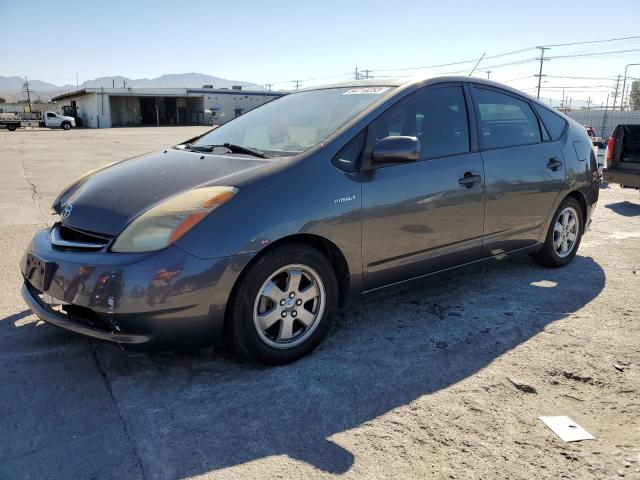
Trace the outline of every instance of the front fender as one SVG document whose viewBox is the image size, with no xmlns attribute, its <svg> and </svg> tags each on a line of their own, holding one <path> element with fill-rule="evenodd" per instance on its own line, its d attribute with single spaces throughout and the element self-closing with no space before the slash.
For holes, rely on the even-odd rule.
<svg viewBox="0 0 640 480">
<path fill-rule="evenodd" d="M 176 242 L 177 246 L 200 258 L 213 258 L 243 254 L 255 254 L 277 241 L 294 235 L 309 234 L 329 240 L 341 250 L 351 273 L 357 275 L 362 274 L 361 243 L 361 184 L 359 174 L 346 173 L 334 167 L 324 155 L 314 155 L 240 186 L 240 191 L 233 199 L 216 210 L 204 220 Z"/>
</svg>

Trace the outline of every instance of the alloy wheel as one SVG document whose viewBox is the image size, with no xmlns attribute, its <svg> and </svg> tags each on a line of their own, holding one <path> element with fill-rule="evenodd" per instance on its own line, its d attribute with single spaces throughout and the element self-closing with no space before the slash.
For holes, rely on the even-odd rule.
<svg viewBox="0 0 640 480">
<path fill-rule="evenodd" d="M 556 219 L 554 227 L 553 238 L 553 243 L 556 254 L 561 258 L 565 258 L 570 255 L 575 247 L 579 232 L 579 226 L 578 215 L 576 211 L 573 207 L 569 206 L 562 210 Z"/>
<path fill-rule="evenodd" d="M 308 339 L 321 321 L 325 306 L 325 288 L 320 276 L 315 270 L 307 266 L 299 264 L 291 264 L 278 269 L 265 281 L 259 291 L 254 303 L 253 316 L 255 328 L 262 341 L 272 347 L 282 349 L 293 348 Z"/>
</svg>

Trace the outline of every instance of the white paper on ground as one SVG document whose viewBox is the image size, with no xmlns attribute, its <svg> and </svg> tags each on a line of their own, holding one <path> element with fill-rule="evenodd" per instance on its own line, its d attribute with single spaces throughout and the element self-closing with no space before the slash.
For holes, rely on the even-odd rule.
<svg viewBox="0 0 640 480">
<path fill-rule="evenodd" d="M 594 438 L 591 434 L 577 424 L 567 416 L 540 416 L 539 418 L 542 422 L 565 442 L 569 442 L 585 440 L 593 440 Z"/>
</svg>

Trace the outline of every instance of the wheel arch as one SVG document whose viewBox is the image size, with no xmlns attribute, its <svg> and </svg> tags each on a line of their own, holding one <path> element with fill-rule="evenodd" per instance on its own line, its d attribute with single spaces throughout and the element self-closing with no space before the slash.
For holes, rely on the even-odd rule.
<svg viewBox="0 0 640 480">
<path fill-rule="evenodd" d="M 581 226 L 582 234 L 584 233 L 585 225 L 587 221 L 587 203 L 586 198 L 583 193 L 579 190 L 573 190 L 566 195 L 562 201 L 563 201 L 567 198 L 571 197 L 575 198 L 578 202 L 581 208 L 582 218 L 583 221 Z"/>
<path fill-rule="evenodd" d="M 336 244 L 322 236 L 311 234 L 302 233 L 300 234 L 294 234 L 284 237 L 273 242 L 261 250 L 245 265 L 235 281 L 229 296 L 230 299 L 235 296 L 242 279 L 249 268 L 257 262 L 266 254 L 276 248 L 289 244 L 300 244 L 307 245 L 319 251 L 328 259 L 334 270 L 338 283 L 339 296 L 338 301 L 338 306 L 342 307 L 348 302 L 350 285 L 350 272 L 346 258 L 343 253 Z M 226 333 L 230 323 L 229 319 L 231 310 L 229 307 L 230 301 L 226 305 L 224 319 Z"/>
</svg>

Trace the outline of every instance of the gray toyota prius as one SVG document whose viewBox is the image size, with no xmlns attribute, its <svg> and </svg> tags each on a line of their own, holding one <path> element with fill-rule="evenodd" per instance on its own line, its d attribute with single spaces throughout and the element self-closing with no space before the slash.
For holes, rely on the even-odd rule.
<svg viewBox="0 0 640 480">
<path fill-rule="evenodd" d="M 373 80 L 321 87 L 287 95 L 253 110 L 212 131 L 174 147 L 107 165 L 78 179 L 61 193 L 52 206 L 59 218 L 52 227 L 36 233 L 21 261 L 23 299 L 40 319 L 70 331 L 118 344 L 125 349 L 153 346 L 170 347 L 225 343 L 252 361 L 269 364 L 287 363 L 311 352 L 328 333 L 339 306 L 458 267 L 503 259 L 517 253 L 529 253 L 544 267 L 563 267 L 573 260 L 598 198 L 598 170 L 585 127 L 525 94 L 500 84 L 468 77 L 441 77 L 411 81 Z"/>
</svg>

